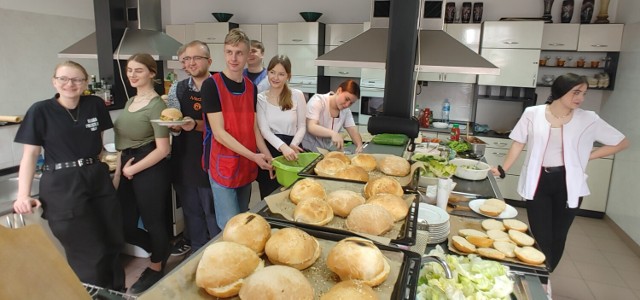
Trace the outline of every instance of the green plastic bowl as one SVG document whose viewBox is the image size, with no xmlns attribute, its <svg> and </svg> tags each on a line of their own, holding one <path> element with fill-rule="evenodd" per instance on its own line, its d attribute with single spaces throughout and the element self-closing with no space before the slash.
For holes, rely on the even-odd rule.
<svg viewBox="0 0 640 300">
<path fill-rule="evenodd" d="M 274 166 L 277 179 L 278 183 L 279 183 L 286 188 L 292 184 L 299 178 L 298 173 L 305 167 L 315 160 L 321 154 L 311 152 L 307 152 L 298 154 L 298 161 L 289 161 L 284 158 L 284 156 L 279 156 L 273 159 L 272 164 Z"/>
</svg>

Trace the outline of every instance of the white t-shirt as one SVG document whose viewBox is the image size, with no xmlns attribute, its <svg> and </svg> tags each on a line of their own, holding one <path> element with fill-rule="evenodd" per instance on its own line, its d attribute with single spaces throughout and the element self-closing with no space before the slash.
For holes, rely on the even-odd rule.
<svg viewBox="0 0 640 300">
<path fill-rule="evenodd" d="M 329 106 L 329 97 L 335 93 L 331 92 L 327 94 L 316 94 L 310 99 L 307 105 L 307 110 L 306 119 L 317 120 L 319 125 L 332 130 L 335 132 L 339 132 L 343 127 L 347 128 L 356 126 L 350 109 L 348 108 L 341 110 L 337 118 L 332 118 Z M 304 135 L 303 144 L 304 147 L 312 151 L 317 151 L 318 147 L 326 149 L 329 149 L 331 145 L 331 138 L 326 137 L 317 137 L 308 132 Z"/>
<path fill-rule="evenodd" d="M 306 131 L 306 101 L 302 91 L 295 89 L 291 89 L 293 106 L 290 110 L 283 111 L 279 106 L 269 103 L 266 94 L 269 90 L 258 93 L 257 102 L 257 118 L 258 126 L 263 137 L 266 141 L 277 150 L 284 142 L 274 134 L 279 134 L 293 136 L 292 144 L 299 145 L 303 138 Z"/>
</svg>

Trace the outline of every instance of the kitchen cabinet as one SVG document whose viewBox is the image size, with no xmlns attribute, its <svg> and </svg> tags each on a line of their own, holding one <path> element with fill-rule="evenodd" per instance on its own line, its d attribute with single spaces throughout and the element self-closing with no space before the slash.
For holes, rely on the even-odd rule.
<svg viewBox="0 0 640 300">
<path fill-rule="evenodd" d="M 195 39 L 195 30 L 193 24 L 171 24 L 166 26 L 165 31 L 166 34 L 175 39 L 183 45 L 192 41 Z M 167 68 L 177 70 L 182 68 L 182 63 L 176 60 L 167 60 Z"/>
<path fill-rule="evenodd" d="M 621 51 L 621 46 L 624 24 L 580 24 L 580 32 L 578 42 L 578 51 L 614 52 Z"/>
<path fill-rule="evenodd" d="M 586 173 L 588 175 L 587 182 L 590 191 L 590 195 L 584 197 L 580 208 L 583 210 L 595 211 L 605 213 L 608 199 L 609 187 L 611 176 L 613 161 L 609 156 L 608 158 L 601 158 L 590 161 L 587 166 Z"/>
<path fill-rule="evenodd" d="M 500 68 L 500 75 L 478 75 L 478 84 L 483 85 L 501 86 L 522 87 L 536 87 L 538 68 L 538 62 L 540 55 L 540 50 L 544 25 L 543 21 L 515 21 L 511 22 L 487 21 L 483 23 L 482 32 L 481 48 L 480 52 L 483 57 L 495 65 Z"/>
<path fill-rule="evenodd" d="M 295 45 L 324 45 L 326 24 L 318 22 L 293 22 L 291 23 L 278 23 L 278 44 Z"/>
<path fill-rule="evenodd" d="M 325 32 L 326 24 L 318 22 L 295 22 L 293 23 L 278 23 L 277 36 L 279 54 L 283 54 L 288 56 L 292 65 L 292 77 L 289 82 L 291 87 L 300 89 L 307 93 L 328 92 L 328 78 L 320 80 L 317 78 L 324 75 L 324 68 L 315 65 L 315 59 L 325 52 Z"/>
<path fill-rule="evenodd" d="M 580 24 L 553 24 L 544 24 L 541 49 L 544 50 L 560 50 L 573 51 L 577 50 L 580 30 Z"/>
<path fill-rule="evenodd" d="M 524 149 L 509 170 L 507 170 L 505 178 L 496 178 L 496 182 L 504 199 L 519 200 L 523 200 L 521 196 L 517 193 L 517 187 L 520 174 L 526 155 L 526 149 Z M 485 151 L 485 158 L 488 164 L 492 166 L 502 165 L 511 145 L 513 141 L 511 139 L 501 138 L 479 137 L 487 143 Z"/>
<path fill-rule="evenodd" d="M 194 23 L 195 38 L 206 43 L 210 49 L 212 61 L 209 71 L 214 72 L 220 72 L 225 69 L 226 65 L 224 55 L 224 41 L 226 36 L 231 29 L 240 27 L 238 24 L 229 22 L 222 22 L 218 23 Z"/>
<path fill-rule="evenodd" d="M 263 57 L 264 67 L 266 68 L 273 57 L 278 54 L 277 29 L 277 25 L 273 24 L 272 25 L 264 24 L 240 24 L 239 28 L 245 32 L 251 40 L 256 40 L 261 41 L 265 49 Z"/>
<path fill-rule="evenodd" d="M 476 53 L 478 53 L 480 46 L 481 24 L 445 24 L 444 31 Z M 477 75 L 452 73 L 428 73 L 420 72 L 417 76 L 420 81 L 454 82 L 461 83 L 475 83 L 477 79 Z"/>
<path fill-rule="evenodd" d="M 325 53 L 330 51 L 363 32 L 364 29 L 363 24 L 326 24 Z M 360 77 L 361 69 L 359 68 L 335 67 L 324 67 L 324 76 L 345 77 Z"/>
</svg>

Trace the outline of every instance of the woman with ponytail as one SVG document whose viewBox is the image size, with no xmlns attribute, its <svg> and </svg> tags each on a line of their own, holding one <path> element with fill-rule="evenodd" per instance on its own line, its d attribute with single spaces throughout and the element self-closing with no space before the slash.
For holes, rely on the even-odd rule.
<svg viewBox="0 0 640 300">
<path fill-rule="evenodd" d="M 259 128 L 273 157 L 282 155 L 288 160 L 296 160 L 302 150 L 300 144 L 306 132 L 305 122 L 306 106 L 306 100 L 304 95 L 300 90 L 288 88 L 287 82 L 291 77 L 291 63 L 288 57 L 284 55 L 276 55 L 271 59 L 267 68 L 267 76 L 270 88 L 258 94 L 257 107 L 257 119 Z M 268 171 L 260 170 L 258 180 L 262 199 L 274 191 L 279 185 L 275 179 L 269 177 Z"/>
</svg>

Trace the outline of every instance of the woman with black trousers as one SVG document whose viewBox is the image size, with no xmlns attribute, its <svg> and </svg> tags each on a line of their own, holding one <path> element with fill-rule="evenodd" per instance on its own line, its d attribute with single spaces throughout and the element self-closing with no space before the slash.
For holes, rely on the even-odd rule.
<svg viewBox="0 0 640 300">
<path fill-rule="evenodd" d="M 546 257 L 547 265 L 552 272 L 559 263 L 563 253 L 568 232 L 583 196 L 589 195 L 586 172 L 588 161 L 614 154 L 628 147 L 629 142 L 623 134 L 604 121 L 594 111 L 587 111 L 579 108 L 584 100 L 588 85 L 585 77 L 570 73 L 556 78 L 551 88 L 551 94 L 546 104 L 528 107 L 523 114 L 510 135 L 513 143 L 504 161 L 504 170 L 493 168 L 492 173 L 497 176 L 502 174 L 511 167 L 525 146 L 527 146 L 526 159 L 520 175 L 517 192 L 525 199 L 529 223 L 531 231 Z M 593 150 L 594 142 L 600 142 L 603 146 Z"/>
<path fill-rule="evenodd" d="M 119 254 L 124 243 L 122 231 L 122 221 L 121 209 L 116 197 L 116 192 L 111 183 L 108 166 L 98 160 L 103 146 L 102 133 L 113 125 L 103 100 L 94 96 L 81 96 L 87 85 L 88 74 L 82 66 L 72 61 L 66 61 L 56 66 L 51 82 L 58 93 L 53 98 L 37 102 L 30 107 L 15 137 L 15 142 L 24 144 L 19 173 L 19 187 L 17 199 L 13 206 L 17 213 L 32 213 L 32 207 L 43 207 L 42 217 L 48 220 L 52 232 L 64 248 L 68 263 L 79 278 L 83 282 L 119 291 L 124 289 L 125 277 Z M 36 163 L 42 147 L 45 151 L 45 162 L 40 183 L 40 200 L 32 199 L 30 194 Z"/>
<path fill-rule="evenodd" d="M 131 244 L 138 245 L 151 252 L 150 264 L 129 291 L 135 294 L 145 291 L 163 276 L 163 269 L 170 252 L 167 212 L 170 194 L 170 182 L 169 165 L 166 158 L 170 152 L 169 129 L 150 121 L 158 118 L 167 105 L 155 91 L 153 85 L 157 70 L 156 62 L 148 53 L 131 55 L 127 63 L 127 77 L 132 87 L 136 88 L 136 95 L 130 98 L 115 123 L 115 144 L 120 153 L 114 181 L 123 210 L 125 240 Z M 139 216 L 146 230 L 138 228 Z"/>
</svg>

